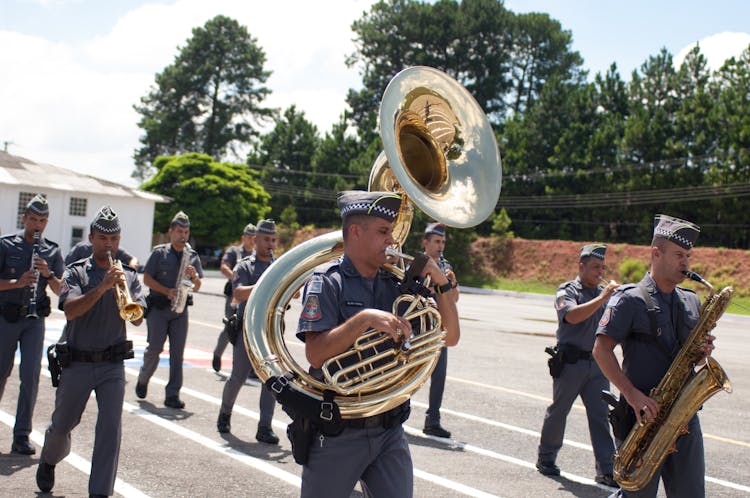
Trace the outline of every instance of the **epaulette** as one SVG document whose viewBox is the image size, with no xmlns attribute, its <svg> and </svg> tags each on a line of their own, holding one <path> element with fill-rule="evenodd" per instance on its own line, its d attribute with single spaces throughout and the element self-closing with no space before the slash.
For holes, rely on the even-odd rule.
<svg viewBox="0 0 750 498">
<path fill-rule="evenodd" d="M 44 242 L 49 246 L 54 247 L 58 247 L 60 246 L 56 243 L 50 240 L 45 237 L 44 239 L 43 237 Z"/>
<path fill-rule="evenodd" d="M 18 234 L 14 233 L 10 233 L 12 234 L 8 234 L 0 236 L 0 239 L 6 239 L 13 238 Z"/>
<path fill-rule="evenodd" d="M 617 287 L 616 290 L 617 292 L 624 291 L 637 287 L 638 283 L 626 283 L 628 284 L 623 284 Z"/>
<path fill-rule="evenodd" d="M 90 257 L 86 257 L 72 262 L 69 264 L 65 266 L 68 267 L 68 268 L 76 266 L 80 266 L 87 262 L 89 258 Z"/>
<path fill-rule="evenodd" d="M 696 294 L 696 291 L 688 288 L 684 287 L 678 285 L 678 286 L 675 287 L 678 289 L 695 294 Z"/>
<path fill-rule="evenodd" d="M 558 287 L 558 290 L 562 290 L 567 289 L 567 288 L 572 286 L 578 288 L 576 289 L 580 289 L 583 287 L 582 286 L 578 281 L 574 280 L 570 280 L 570 281 L 565 282 Z"/>
<path fill-rule="evenodd" d="M 342 258 L 337 258 L 333 260 L 326 263 L 322 264 L 315 268 L 314 274 L 323 274 L 327 275 L 336 271 L 337 271 L 342 261 Z"/>
</svg>

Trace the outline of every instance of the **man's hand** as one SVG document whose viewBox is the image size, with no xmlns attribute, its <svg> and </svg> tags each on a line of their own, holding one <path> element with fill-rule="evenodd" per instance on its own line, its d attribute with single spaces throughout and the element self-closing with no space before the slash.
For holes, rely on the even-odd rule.
<svg viewBox="0 0 750 498">
<path fill-rule="evenodd" d="M 647 396 L 637 389 L 633 389 L 633 391 L 626 395 L 626 399 L 635 412 L 637 422 L 641 425 L 649 420 L 653 420 L 660 408 L 659 404 L 653 399 Z"/>
<path fill-rule="evenodd" d="M 368 308 L 360 312 L 366 314 L 368 324 L 369 328 L 386 333 L 396 342 L 400 342 L 405 338 L 411 337 L 411 326 L 409 322 L 403 318 L 388 312 L 380 310 Z"/>
<path fill-rule="evenodd" d="M 610 280 L 609 282 L 604 288 L 601 293 L 601 296 L 603 296 L 603 299 L 608 300 L 609 298 L 613 293 L 619 286 L 620 285 L 613 280 Z"/>
<path fill-rule="evenodd" d="M 17 287 L 30 287 L 35 284 L 37 277 L 37 270 L 30 270 L 23 273 L 20 278 L 16 282 Z"/>
<path fill-rule="evenodd" d="M 121 282 L 125 282 L 125 275 L 123 270 L 115 265 L 109 267 L 101 284 L 103 289 L 108 289 L 114 287 L 117 283 Z"/>
</svg>

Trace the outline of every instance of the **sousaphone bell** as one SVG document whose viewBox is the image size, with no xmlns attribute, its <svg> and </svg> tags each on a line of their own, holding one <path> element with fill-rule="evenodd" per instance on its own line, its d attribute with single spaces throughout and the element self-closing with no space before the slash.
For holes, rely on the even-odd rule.
<svg viewBox="0 0 750 498">
<path fill-rule="evenodd" d="M 394 222 L 394 239 L 400 247 L 408 235 L 415 205 L 433 219 L 452 227 L 465 228 L 479 224 L 493 212 L 500 193 L 501 177 L 500 156 L 491 126 L 477 103 L 465 88 L 444 73 L 429 67 L 411 67 L 397 74 L 386 88 L 379 112 L 381 138 L 385 147 L 372 168 L 368 188 L 372 191 L 389 191 L 403 194 L 402 210 Z M 345 385 L 333 385 L 315 378 L 289 353 L 284 340 L 284 316 L 288 303 L 316 267 L 343 255 L 343 237 L 339 230 L 309 240 L 284 253 L 262 275 L 248 301 L 244 323 L 244 342 L 253 367 L 263 383 L 271 377 L 285 377 L 292 389 L 319 400 L 323 399 L 323 391 L 334 390 L 342 418 L 361 418 L 384 412 L 402 403 L 428 379 L 437 361 L 442 344 L 442 336 L 438 333 L 435 340 L 425 344 L 412 363 L 400 357 L 389 363 L 398 364 L 393 371 L 364 365 L 360 371 L 383 370 L 377 380 L 369 377 L 361 382 L 347 380 Z M 435 320 L 422 320 L 428 325 Z"/>
</svg>

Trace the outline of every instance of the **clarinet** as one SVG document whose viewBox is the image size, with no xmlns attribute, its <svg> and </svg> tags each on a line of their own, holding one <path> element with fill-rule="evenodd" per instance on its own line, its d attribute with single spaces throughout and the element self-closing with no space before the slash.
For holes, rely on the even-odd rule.
<svg viewBox="0 0 750 498">
<path fill-rule="evenodd" d="M 33 283 L 30 287 L 30 294 L 26 317 L 28 319 L 38 319 L 36 298 L 36 294 L 39 278 L 39 271 L 35 269 L 34 262 L 38 257 L 40 236 L 38 231 L 34 231 L 34 236 L 33 234 L 34 241 L 31 259 L 30 270 L 35 271 L 35 279 Z"/>
</svg>

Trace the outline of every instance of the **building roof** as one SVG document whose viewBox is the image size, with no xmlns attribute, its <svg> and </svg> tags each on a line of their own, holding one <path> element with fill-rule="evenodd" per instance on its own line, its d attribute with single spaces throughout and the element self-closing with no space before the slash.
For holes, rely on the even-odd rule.
<svg viewBox="0 0 750 498">
<path fill-rule="evenodd" d="M 170 198 L 165 196 L 141 190 L 48 164 L 38 163 L 31 160 L 0 151 L 0 185 L 27 186 L 36 188 L 42 187 L 54 190 L 82 192 L 109 196 L 134 197 L 151 200 L 155 202 L 170 202 Z"/>
</svg>

